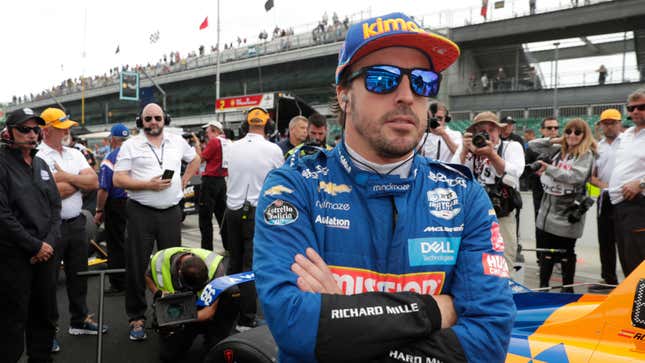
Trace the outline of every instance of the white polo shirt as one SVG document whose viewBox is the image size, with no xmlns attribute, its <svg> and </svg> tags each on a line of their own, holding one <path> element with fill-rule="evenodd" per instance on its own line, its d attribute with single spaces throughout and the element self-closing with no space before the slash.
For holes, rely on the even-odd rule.
<svg viewBox="0 0 645 363">
<path fill-rule="evenodd" d="M 420 152 L 425 156 L 440 161 L 447 162 L 451 162 L 454 154 L 451 152 L 442 136 L 431 133 L 427 133 L 427 138 Z M 462 134 L 459 132 L 451 129 L 446 126 L 445 128 L 449 138 L 458 146 L 462 144 Z M 425 135 L 421 138 L 420 143 L 422 143 L 426 137 Z"/>
<path fill-rule="evenodd" d="M 181 181 L 181 161 L 188 163 L 195 158 L 196 152 L 182 137 L 166 131 L 163 135 L 163 140 L 161 146 L 157 147 L 150 143 L 143 132 L 129 139 L 122 144 L 115 166 L 115 172 L 128 171 L 130 176 L 134 179 L 147 181 L 155 177 L 161 176 L 166 169 L 174 170 L 170 188 L 161 191 L 147 190 L 127 190 L 129 198 L 143 205 L 158 209 L 165 209 L 177 205 L 183 196 Z"/>
<path fill-rule="evenodd" d="M 616 150 L 615 161 L 615 166 L 611 174 L 608 190 L 609 191 L 611 203 L 615 205 L 623 201 L 622 186 L 628 182 L 645 177 L 645 129 L 641 129 L 636 135 L 635 126 L 628 129 L 618 136 L 614 142 L 619 142 Z M 645 195 L 645 190 L 640 194 Z"/>
<path fill-rule="evenodd" d="M 245 200 L 248 200 L 253 206 L 257 206 L 257 202 L 261 188 L 267 175 L 272 169 L 280 167 L 284 163 L 284 158 L 281 150 L 278 145 L 266 140 L 262 135 L 250 133 L 243 138 L 232 143 L 227 147 L 226 160 L 228 167 L 227 196 L 227 207 L 232 210 L 237 210 L 241 208 Z"/>
<path fill-rule="evenodd" d="M 54 175 L 58 172 L 55 167 L 56 163 L 66 172 L 71 174 L 78 175 L 82 170 L 91 168 L 83 154 L 77 149 L 64 146 L 62 154 L 43 142 L 38 147 L 38 151 L 36 155 L 45 161 Z M 63 220 L 77 217 L 80 215 L 83 203 L 82 198 L 82 192 L 78 189 L 75 193 L 62 200 L 61 217 Z"/>
<path fill-rule="evenodd" d="M 615 162 L 616 152 L 620 143 L 618 136 L 610 145 L 604 137 L 598 144 L 598 156 L 595 162 L 595 165 L 597 169 L 597 175 L 599 179 L 603 182 L 608 184 L 610 180 L 612 172 L 615 166 Z"/>
</svg>

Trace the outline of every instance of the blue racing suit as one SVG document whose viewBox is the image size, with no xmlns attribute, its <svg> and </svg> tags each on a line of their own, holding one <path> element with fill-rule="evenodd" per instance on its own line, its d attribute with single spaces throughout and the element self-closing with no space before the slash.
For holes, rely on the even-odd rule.
<svg viewBox="0 0 645 363">
<path fill-rule="evenodd" d="M 495 214 L 488 197 L 466 168 L 456 165 L 442 164 L 415 154 L 408 179 L 358 170 L 342 144 L 334 149 L 303 157 L 294 156 L 282 167 L 271 172 L 266 179 L 257 207 L 253 263 L 259 297 L 267 322 L 280 349 L 280 362 L 403 361 L 408 362 L 504 362 L 515 313 L 515 309 L 508 281 L 509 271 L 503 257 L 504 246 Z M 300 291 L 296 283 L 297 275 L 290 270 L 296 254 L 305 254 L 306 247 L 312 247 L 326 262 L 345 295 L 320 294 Z M 447 294 L 452 296 L 459 321 L 451 328 L 441 329 L 441 316 L 435 300 L 429 295 Z"/>
</svg>

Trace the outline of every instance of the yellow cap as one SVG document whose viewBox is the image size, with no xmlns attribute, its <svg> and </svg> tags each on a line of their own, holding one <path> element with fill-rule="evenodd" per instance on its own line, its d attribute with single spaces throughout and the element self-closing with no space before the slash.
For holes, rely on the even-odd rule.
<svg viewBox="0 0 645 363">
<path fill-rule="evenodd" d="M 261 108 L 257 107 L 250 110 L 247 115 L 247 120 L 249 124 L 250 125 L 254 125 L 263 126 L 268 122 L 269 118 L 269 116 L 268 112 Z"/>
<path fill-rule="evenodd" d="M 68 129 L 73 126 L 77 126 L 79 124 L 74 121 L 69 119 L 65 112 L 57 108 L 47 108 L 41 113 L 41 117 L 46 123 L 46 127 L 53 127 L 59 129 Z"/>
<path fill-rule="evenodd" d="M 607 109 L 601 113 L 600 120 L 600 121 L 607 120 L 616 120 L 621 121 L 622 119 L 621 114 L 618 110 L 612 108 L 608 109 Z"/>
</svg>

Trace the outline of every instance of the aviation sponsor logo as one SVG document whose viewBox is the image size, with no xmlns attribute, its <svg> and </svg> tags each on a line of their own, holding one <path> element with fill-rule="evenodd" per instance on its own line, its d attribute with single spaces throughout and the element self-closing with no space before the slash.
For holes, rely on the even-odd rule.
<svg viewBox="0 0 645 363">
<path fill-rule="evenodd" d="M 315 219 L 315 223 L 320 224 L 333 228 L 348 229 L 350 228 L 350 219 L 343 219 L 335 217 L 317 215 Z"/>
<path fill-rule="evenodd" d="M 428 226 L 422 231 L 425 232 L 446 232 L 450 233 L 455 232 L 462 232 L 464 228 L 464 224 L 462 224 L 458 226 Z"/>
<path fill-rule="evenodd" d="M 503 238 L 500 232 L 500 227 L 499 223 L 495 222 L 493 222 L 491 226 L 491 239 L 492 249 L 497 252 L 504 252 L 504 248 L 505 246 Z"/>
<path fill-rule="evenodd" d="M 417 303 L 412 303 L 410 304 L 406 304 L 391 306 L 378 306 L 380 305 L 365 307 L 331 309 L 330 312 L 331 319 L 336 319 L 359 318 L 367 316 L 375 316 L 387 314 L 390 315 L 396 315 L 417 312 L 420 310 Z"/>
<path fill-rule="evenodd" d="M 426 295 L 436 295 L 441 293 L 445 279 L 445 272 L 441 271 L 426 272 L 403 274 L 386 274 L 364 269 L 336 266 L 329 266 L 330 270 L 344 294 L 351 295 L 367 292 L 395 292 L 408 291 Z"/>
<path fill-rule="evenodd" d="M 408 240 L 408 253 L 410 266 L 441 265 L 453 265 L 456 263 L 461 237 L 437 237 L 435 238 L 417 238 Z"/>
<path fill-rule="evenodd" d="M 297 220 L 299 215 L 297 210 L 295 206 L 288 202 L 279 199 L 274 201 L 266 207 L 263 213 L 265 222 L 270 225 L 277 226 L 284 226 L 292 223 Z"/>
<path fill-rule="evenodd" d="M 440 182 L 448 184 L 448 186 L 452 187 L 459 186 L 466 188 L 466 179 L 460 177 L 452 178 L 448 178 L 444 173 L 438 172 L 429 171 L 428 176 L 429 179 L 436 182 Z"/>
<path fill-rule="evenodd" d="M 343 166 L 348 173 L 351 173 L 352 168 L 351 167 L 349 164 L 349 163 L 343 154 L 340 154 L 340 157 L 339 157 L 341 165 Z"/>
<path fill-rule="evenodd" d="M 344 193 L 350 193 L 351 191 L 351 187 L 345 184 L 336 184 L 332 182 L 328 182 L 320 181 L 319 184 L 318 190 L 326 193 L 333 196 Z"/>
<path fill-rule="evenodd" d="M 496 276 L 504 278 L 508 278 L 510 277 L 508 265 L 507 265 L 506 261 L 502 255 L 495 255 L 484 253 L 482 255 L 482 263 L 484 271 L 484 274 L 489 275 Z"/>
<path fill-rule="evenodd" d="M 276 185 L 264 191 L 264 196 L 275 196 L 280 195 L 284 193 L 289 194 L 293 193 L 293 190 L 282 185 Z"/>
<path fill-rule="evenodd" d="M 383 20 L 379 17 L 372 23 L 363 23 L 363 38 L 368 39 L 375 36 L 393 31 L 404 31 L 422 33 L 426 32 L 413 21 L 407 21 L 402 18 L 395 18 Z"/>
<path fill-rule="evenodd" d="M 316 165 L 315 169 L 313 170 L 312 170 L 308 168 L 303 170 L 301 173 L 302 176 L 307 179 L 319 179 L 320 175 L 325 176 L 327 175 L 329 171 L 327 167 L 321 167 L 320 165 Z"/>
<path fill-rule="evenodd" d="M 47 181 L 50 180 L 50 177 L 46 170 L 42 170 L 40 171 L 41 177 L 41 178 L 43 181 Z"/>
<path fill-rule="evenodd" d="M 437 188 L 427 192 L 427 196 L 430 213 L 436 217 L 447 220 L 450 220 L 460 213 L 461 209 L 459 206 L 459 201 L 456 192 L 450 189 L 444 188 Z"/>
<path fill-rule="evenodd" d="M 329 201 L 325 200 L 321 201 L 316 199 L 315 204 L 317 208 L 333 210 L 342 211 L 348 211 L 352 208 L 351 207 L 350 203 L 334 202 Z"/>
<path fill-rule="evenodd" d="M 398 361 L 412 363 L 443 363 L 443 361 L 439 359 L 434 357 L 425 356 L 419 356 L 406 353 L 395 350 L 391 350 L 388 355 L 390 359 L 391 358 Z"/>
</svg>

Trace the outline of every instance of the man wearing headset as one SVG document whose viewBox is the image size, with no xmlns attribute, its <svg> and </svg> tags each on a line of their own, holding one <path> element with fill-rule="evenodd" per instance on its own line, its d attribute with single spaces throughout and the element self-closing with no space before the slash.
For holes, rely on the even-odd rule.
<svg viewBox="0 0 645 363">
<path fill-rule="evenodd" d="M 225 216 L 230 252 L 230 263 L 228 269 L 228 275 L 252 270 L 255 210 L 262 185 L 270 170 L 280 167 L 284 161 L 282 152 L 279 146 L 265 139 L 266 135 L 267 124 L 271 122 L 268 112 L 261 108 L 251 108 L 247 114 L 248 132 L 243 138 L 232 143 L 228 147 L 224 162 L 228 164 L 228 184 Z M 236 327 L 239 332 L 257 326 L 256 314 L 257 308 L 254 282 L 240 285 L 240 316 Z"/>
<path fill-rule="evenodd" d="M 198 170 L 201 159 L 182 136 L 164 132 L 164 126 L 170 122 L 169 117 L 159 105 L 151 103 L 144 107 L 137 122 L 137 127 L 142 128 L 143 132 L 123 143 L 117 158 L 113 183 L 115 187 L 126 189 L 129 197 L 126 207 L 128 221 L 125 250 L 126 258 L 126 310 L 130 325 L 130 340 L 137 341 L 147 339 L 144 328 L 147 305 L 145 297 L 145 282 L 144 275 L 155 240 L 159 249 L 181 246 L 181 211 L 179 203 L 183 196 L 183 189 L 190 179 Z M 182 161 L 188 163 L 183 176 L 180 175 Z"/>
<path fill-rule="evenodd" d="M 153 295 L 155 303 L 163 295 L 181 292 L 193 292 L 199 296 L 207 283 L 215 278 L 225 275 L 228 257 L 221 256 L 209 250 L 194 248 L 175 247 L 158 251 L 152 257 L 145 276 L 146 284 Z M 162 362 L 175 362 L 181 359 L 182 355 L 190 348 L 196 336 L 201 334 L 205 334 L 204 347 L 207 351 L 230 333 L 236 318 L 238 310 L 237 302 L 229 291 L 222 293 L 211 305 L 197 311 L 197 322 L 187 324 L 167 332 L 160 331 L 160 358 Z"/>
<path fill-rule="evenodd" d="M 16 362 L 20 359 L 26 342 L 27 354 L 30 361 L 51 362 L 51 352 L 55 331 L 56 281 L 54 249 L 60 239 L 61 201 L 53 176 L 46 162 L 35 155 L 41 128 L 46 122 L 27 107 L 9 113 L 6 120 L 7 130 L 2 136 L 3 145 L 0 149 L 0 312 L 0 325 L 3 329 L 3 336 L 0 340 L 0 356 L 3 361 Z"/>
<path fill-rule="evenodd" d="M 506 353 L 515 310 L 508 282 L 509 271 L 503 256 L 503 242 L 492 232 L 497 220 L 488 197 L 465 167 L 437 162 L 419 155 L 416 150 L 420 138 L 427 129 L 430 98 L 437 95 L 442 72 L 458 58 L 460 48 L 448 39 L 426 31 L 411 18 L 400 12 L 362 21 L 351 27 L 341 48 L 336 76 L 336 89 L 344 138 L 335 149 L 299 158 L 295 156 L 283 167 L 270 173 L 261 192 L 256 215 L 254 269 L 259 296 L 267 322 L 278 345 L 281 362 L 335 362 L 344 361 L 503 362 Z"/>
</svg>

